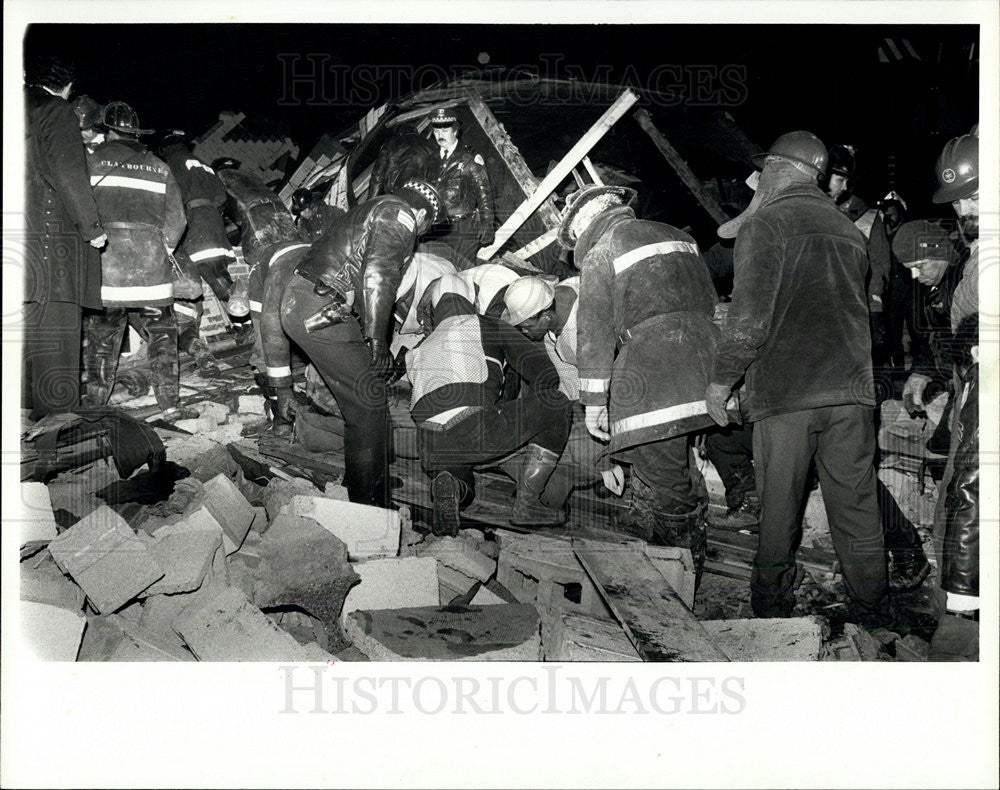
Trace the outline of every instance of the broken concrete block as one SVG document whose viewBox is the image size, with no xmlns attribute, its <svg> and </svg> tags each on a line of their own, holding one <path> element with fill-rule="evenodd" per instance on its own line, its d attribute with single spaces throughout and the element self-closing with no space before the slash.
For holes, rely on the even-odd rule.
<svg viewBox="0 0 1000 790">
<path fill-rule="evenodd" d="M 83 609 L 85 597 L 80 587 L 76 584 L 57 567 L 49 552 L 43 551 L 37 555 L 28 559 L 20 564 L 20 600 L 53 605 L 77 613 Z"/>
<path fill-rule="evenodd" d="M 671 586 L 688 608 L 693 610 L 695 595 L 695 569 L 690 550 L 685 548 L 644 545 L 643 550 L 654 566 Z"/>
<path fill-rule="evenodd" d="M 347 593 L 361 579 L 348 562 L 348 552 L 344 543 L 312 519 L 284 514 L 273 520 L 258 549 L 262 564 L 256 574 L 253 601 L 260 606 L 296 605 L 322 622 L 331 643 L 324 648 L 334 649 L 341 644 L 340 615 Z"/>
<path fill-rule="evenodd" d="M 56 537 L 58 532 L 48 488 L 41 482 L 22 482 L 20 486 L 20 496 L 21 510 L 17 517 L 20 523 L 20 545 L 39 540 L 50 540 Z"/>
<path fill-rule="evenodd" d="M 117 615 L 113 615 L 108 619 L 123 632 L 123 637 L 117 644 L 109 659 L 115 661 L 141 662 L 146 661 L 194 661 L 195 657 L 185 648 L 180 640 L 175 637 L 171 639 L 163 637 L 146 629 L 140 627 Z"/>
<path fill-rule="evenodd" d="M 846 623 L 844 627 L 844 637 L 852 641 L 862 661 L 878 661 L 880 652 L 879 644 L 873 636 L 866 630 L 855 623 Z"/>
<path fill-rule="evenodd" d="M 497 605 L 507 603 L 505 600 L 490 590 L 484 584 L 479 589 L 471 600 L 470 604 L 475 606 L 492 605 Z"/>
<path fill-rule="evenodd" d="M 293 498 L 298 495 L 305 495 L 312 496 L 318 494 L 318 489 L 309 481 L 302 478 L 294 478 L 286 480 L 277 477 L 270 480 L 264 489 L 263 498 L 267 516 L 270 520 L 274 520 L 290 505 Z"/>
<path fill-rule="evenodd" d="M 532 605 L 508 604 L 501 606 L 473 607 L 458 611 L 426 607 L 371 611 L 361 610 L 351 613 L 347 619 L 348 634 L 354 646 L 374 661 L 538 661 L 541 657 L 540 621 L 538 613 Z"/>
<path fill-rule="evenodd" d="M 340 501 L 349 501 L 349 495 L 347 489 L 342 485 L 331 482 L 328 482 L 324 489 L 323 495 L 328 498 Z"/>
<path fill-rule="evenodd" d="M 193 404 L 191 408 L 199 414 L 199 417 L 209 419 L 213 425 L 220 425 L 226 422 L 231 411 L 227 405 L 213 401 L 204 401 Z"/>
<path fill-rule="evenodd" d="M 262 415 L 264 414 L 265 397 L 261 395 L 242 395 L 238 397 L 238 412 L 243 414 Z"/>
<path fill-rule="evenodd" d="M 930 644 L 914 634 L 910 634 L 903 638 L 896 641 L 895 645 L 896 657 L 897 661 L 914 662 L 926 662 L 928 657 Z"/>
<path fill-rule="evenodd" d="M 220 593 L 230 585 L 230 575 L 224 550 L 220 544 L 215 554 L 212 565 L 198 590 L 187 593 L 153 595 L 143 600 L 139 625 L 166 638 L 172 638 L 177 636 L 173 626 L 175 620 L 188 608 L 207 601 Z"/>
<path fill-rule="evenodd" d="M 475 580 L 485 582 L 493 575 L 496 569 L 496 562 L 473 548 L 463 539 L 452 537 L 440 537 L 432 540 L 428 539 L 418 549 L 418 556 L 431 556 L 447 567 Z"/>
<path fill-rule="evenodd" d="M 612 620 L 596 618 L 585 614 L 561 612 L 556 619 L 551 629 L 543 629 L 543 641 L 546 661 L 585 661 L 642 662 L 641 658 L 633 645 L 618 623 Z"/>
<path fill-rule="evenodd" d="M 40 661 L 75 661 L 80 645 L 86 622 L 84 617 L 57 606 L 27 601 L 22 601 L 20 607 L 22 635 L 28 648 Z"/>
<path fill-rule="evenodd" d="M 442 596 L 442 601 L 449 601 L 458 595 L 463 595 L 469 591 L 478 581 L 442 564 L 438 563 L 437 572 L 438 581 L 443 588 L 447 590 L 447 594 Z"/>
<path fill-rule="evenodd" d="M 107 506 L 103 506 L 52 541 L 48 547 L 57 564 L 79 584 L 97 611 L 103 614 L 113 612 L 162 577 L 164 573 L 155 561 L 147 548 L 123 519 Z"/>
<path fill-rule="evenodd" d="M 305 654 L 296 640 L 279 627 L 248 600 L 240 590 L 227 588 L 215 596 L 186 610 L 175 622 L 175 629 L 198 659 L 202 661 L 304 661 Z"/>
<path fill-rule="evenodd" d="M 219 474 L 204 483 L 204 505 L 222 527 L 227 554 L 234 553 L 242 544 L 256 515 L 252 507 L 230 478 L 224 474 Z"/>
<path fill-rule="evenodd" d="M 253 507 L 254 517 L 250 527 L 250 532 L 261 535 L 265 533 L 270 525 L 265 507 Z"/>
<path fill-rule="evenodd" d="M 160 539 L 171 535 L 186 534 L 199 531 L 204 531 L 219 535 L 221 541 L 223 534 L 222 527 L 206 507 L 203 506 L 183 516 L 175 516 L 168 519 L 152 533 L 155 538 Z"/>
<path fill-rule="evenodd" d="M 110 661 L 112 656 L 119 645 L 125 638 L 125 632 L 110 618 L 114 616 L 88 616 L 86 620 L 86 626 L 76 659 L 80 662 L 103 662 Z"/>
<path fill-rule="evenodd" d="M 328 652 L 315 642 L 308 642 L 301 645 L 303 656 L 302 660 L 311 663 L 335 663 L 338 659 L 334 655 Z"/>
<path fill-rule="evenodd" d="M 722 651 L 733 661 L 749 662 L 762 661 L 819 661 L 822 644 L 822 625 L 816 617 L 800 617 L 796 618 L 773 618 L 702 621 L 702 625 Z"/>
<path fill-rule="evenodd" d="M 221 537 L 219 533 L 209 530 L 197 530 L 184 533 L 170 534 L 157 538 L 150 547 L 153 557 L 164 571 L 164 577 L 142 592 L 142 596 L 188 592 L 199 588 L 212 563 L 217 550 L 221 544 Z"/>
<path fill-rule="evenodd" d="M 431 557 L 419 558 L 414 557 L 374 560 L 353 564 L 353 569 L 361 577 L 361 582 L 350 590 L 344 602 L 341 619 L 344 623 L 350 612 L 360 609 L 370 610 L 391 609 L 418 606 L 439 606 L 438 581 L 438 563 Z"/>
<path fill-rule="evenodd" d="M 459 531 L 459 538 L 463 540 L 470 546 L 478 552 L 488 557 L 493 560 L 497 559 L 499 552 L 499 545 L 497 541 L 487 539 L 485 535 L 482 531 L 474 529 L 463 529 Z"/>
<path fill-rule="evenodd" d="M 401 521 L 397 511 L 313 496 L 299 496 L 292 498 L 290 511 L 293 515 L 311 518 L 346 544 L 351 561 L 398 556 L 399 552 Z"/>
<path fill-rule="evenodd" d="M 351 646 L 339 651 L 334 654 L 336 660 L 350 662 L 371 662 L 370 658 L 355 647 Z"/>
</svg>

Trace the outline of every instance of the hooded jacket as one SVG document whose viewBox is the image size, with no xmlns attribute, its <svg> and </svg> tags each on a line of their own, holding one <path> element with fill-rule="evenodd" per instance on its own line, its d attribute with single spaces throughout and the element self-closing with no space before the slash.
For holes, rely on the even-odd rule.
<svg viewBox="0 0 1000 790">
<path fill-rule="evenodd" d="M 612 453 L 643 443 L 670 438 L 711 424 L 703 397 L 719 333 L 712 320 L 717 299 L 710 275 L 692 237 L 667 224 L 636 219 L 631 208 L 620 207 L 601 212 L 579 237 L 574 253 L 581 274 L 578 311 L 577 352 L 581 403 L 585 406 L 609 404 Z"/>
<path fill-rule="evenodd" d="M 169 305 L 173 302 L 173 274 L 166 251 L 175 249 L 186 227 L 184 208 L 178 184 L 166 164 L 136 140 L 118 139 L 105 142 L 88 155 L 91 185 L 108 237 L 108 244 L 101 257 L 103 280 L 101 294 L 104 305 L 132 307 Z"/>
<path fill-rule="evenodd" d="M 868 264 L 865 237 L 808 177 L 787 166 L 765 176 L 749 209 L 727 225 L 737 227 L 734 267 L 734 290 L 712 376 L 714 382 L 734 386 L 745 373 L 748 396 L 747 410 L 751 421 L 782 413 L 843 404 L 875 405 L 866 283 Z"/>
</svg>

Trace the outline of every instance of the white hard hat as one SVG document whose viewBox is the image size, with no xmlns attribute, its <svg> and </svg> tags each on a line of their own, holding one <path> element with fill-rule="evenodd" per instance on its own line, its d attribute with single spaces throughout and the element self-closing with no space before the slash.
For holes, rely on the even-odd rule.
<svg viewBox="0 0 1000 790">
<path fill-rule="evenodd" d="M 525 276 L 519 278 L 509 285 L 504 298 L 505 308 L 501 319 L 515 326 L 551 306 L 554 299 L 554 287 L 544 279 L 534 276 Z"/>
<path fill-rule="evenodd" d="M 431 307 L 436 307 L 442 297 L 447 294 L 455 294 L 464 298 L 474 305 L 476 297 L 474 286 L 456 275 L 451 273 L 443 275 L 435 280 L 429 288 L 429 299 Z"/>
</svg>

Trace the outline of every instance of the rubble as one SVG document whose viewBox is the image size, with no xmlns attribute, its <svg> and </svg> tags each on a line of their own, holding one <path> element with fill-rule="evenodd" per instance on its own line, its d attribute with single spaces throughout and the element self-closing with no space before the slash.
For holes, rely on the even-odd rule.
<svg viewBox="0 0 1000 790">
<path fill-rule="evenodd" d="M 72 577 L 83 590 L 99 613 L 112 613 L 162 577 L 164 573 L 147 548 L 123 519 L 107 506 L 103 506 L 51 541 L 49 549 L 58 566 Z"/>
<path fill-rule="evenodd" d="M 553 628 L 545 635 L 544 647 L 546 660 L 557 661 L 641 662 L 642 658 L 616 622 L 576 613 L 561 612 Z"/>
<path fill-rule="evenodd" d="M 354 564 L 353 568 L 362 581 L 350 590 L 345 600 L 341 617 L 343 624 L 351 612 L 361 609 L 368 610 L 394 609 L 416 606 L 439 606 L 438 567 L 436 560 L 429 557 L 412 557 L 371 560 Z"/>
<path fill-rule="evenodd" d="M 702 625 L 722 651 L 733 661 L 747 662 L 764 661 L 818 661 L 821 653 L 823 625 L 815 616 L 783 619 L 752 619 L 701 621 Z"/>
<path fill-rule="evenodd" d="M 294 515 L 311 519 L 345 543 L 351 560 L 356 560 L 393 557 L 399 553 L 401 525 L 400 515 L 397 511 L 320 497 L 295 495 L 292 499 L 289 511 Z"/>
<path fill-rule="evenodd" d="M 57 606 L 29 601 L 20 601 L 21 631 L 27 647 L 39 660 L 50 661 L 75 661 L 86 622 L 84 617 Z"/>
<path fill-rule="evenodd" d="M 20 563 L 20 600 L 51 605 L 77 613 L 82 611 L 85 600 L 84 591 L 57 567 L 49 551 L 44 551 Z"/>
<path fill-rule="evenodd" d="M 253 508 L 228 476 L 224 474 L 219 474 L 204 483 L 204 505 L 221 526 L 227 554 L 234 553 L 242 544 L 255 517 Z"/>
<path fill-rule="evenodd" d="M 441 564 L 474 580 L 485 582 L 495 573 L 497 562 L 472 548 L 464 539 L 452 537 L 437 537 L 423 541 L 417 551 L 417 555 L 433 557 Z"/>
<path fill-rule="evenodd" d="M 36 482 L 21 482 L 20 487 L 20 500 L 21 504 L 20 523 L 20 546 L 36 540 L 49 540 L 55 538 L 58 532 L 48 488 L 42 483 Z"/>
<path fill-rule="evenodd" d="M 193 530 L 160 536 L 150 545 L 150 550 L 155 560 L 164 571 L 164 577 L 145 590 L 141 595 L 166 594 L 188 592 L 196 589 L 200 586 L 212 563 L 216 552 L 221 544 L 221 535 L 210 530 Z"/>
<path fill-rule="evenodd" d="M 538 611 L 533 606 L 524 604 L 506 604 L 501 606 L 473 607 L 422 607 L 386 610 L 361 610 L 351 613 L 347 620 L 348 635 L 354 646 L 374 661 L 536 661 L 542 658 Z"/>
</svg>

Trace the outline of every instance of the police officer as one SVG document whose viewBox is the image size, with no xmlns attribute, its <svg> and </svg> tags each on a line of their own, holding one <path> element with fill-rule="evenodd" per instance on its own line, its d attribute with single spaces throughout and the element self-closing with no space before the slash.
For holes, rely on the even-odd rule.
<svg viewBox="0 0 1000 790">
<path fill-rule="evenodd" d="M 431 185 L 413 180 L 396 192 L 360 204 L 335 221 L 324 236 L 305 252 L 288 253 L 300 257 L 292 272 L 290 262 L 269 272 L 264 295 L 264 349 L 271 386 L 288 398 L 292 382 L 286 340 L 280 335 L 282 329 L 306 354 L 336 398 L 345 422 L 345 483 L 351 501 L 385 507 L 389 505 L 390 428 L 385 377 L 390 370 L 389 333 L 393 307 L 403 271 L 413 255 L 416 242 L 442 215 L 442 202 Z M 280 328 L 273 320 L 280 305 Z"/>
<path fill-rule="evenodd" d="M 477 249 L 494 241 L 494 201 L 492 189 L 482 156 L 472 151 L 467 145 L 459 143 L 460 124 L 453 110 L 441 108 L 431 115 L 431 123 L 434 136 L 439 148 L 439 167 L 436 183 L 437 190 L 443 200 L 450 224 L 441 241 L 452 247 L 460 256 L 456 265 L 460 270 L 475 265 Z"/>
<path fill-rule="evenodd" d="M 187 224 L 179 185 L 167 165 L 139 142 L 138 137 L 152 132 L 141 128 L 135 110 L 125 102 L 118 101 L 107 104 L 102 118 L 107 140 L 87 156 L 93 192 L 108 235 L 108 245 L 101 258 L 103 280 L 101 294 L 104 310 L 87 318 L 88 346 L 84 364 L 88 374 L 87 397 L 92 406 L 106 404 L 114 386 L 120 347 L 127 323 L 131 323 L 147 337 L 152 383 L 158 405 L 165 413 L 177 408 L 179 399 L 177 329 L 173 307 L 173 281 L 168 252 L 176 248 Z"/>
</svg>

